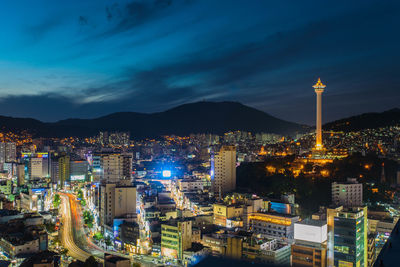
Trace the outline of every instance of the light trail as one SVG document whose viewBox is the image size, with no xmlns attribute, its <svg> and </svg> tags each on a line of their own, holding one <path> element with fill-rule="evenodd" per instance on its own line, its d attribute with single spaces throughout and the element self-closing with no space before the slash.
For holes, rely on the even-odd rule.
<svg viewBox="0 0 400 267">
<path fill-rule="evenodd" d="M 61 195 L 62 201 L 62 210 L 61 208 L 62 214 L 62 243 L 64 247 L 68 249 L 68 253 L 67 254 L 74 258 L 84 262 L 87 258 L 92 255 L 77 246 L 74 240 L 73 234 L 72 223 L 71 211 L 70 198 L 63 194 Z"/>
</svg>

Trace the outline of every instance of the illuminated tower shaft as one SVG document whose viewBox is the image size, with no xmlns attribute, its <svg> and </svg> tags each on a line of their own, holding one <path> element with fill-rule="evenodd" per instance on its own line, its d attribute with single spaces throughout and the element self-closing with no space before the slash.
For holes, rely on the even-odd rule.
<svg viewBox="0 0 400 267">
<path fill-rule="evenodd" d="M 322 141 L 322 93 L 323 93 L 326 86 L 321 82 L 320 78 L 318 78 L 318 82 L 313 86 L 315 90 L 317 96 L 317 100 L 316 119 L 316 149 L 322 149 L 323 146 Z"/>
<path fill-rule="evenodd" d="M 316 92 L 317 97 L 317 101 L 316 120 L 316 146 L 318 147 L 322 147 L 322 107 L 322 92 Z"/>
</svg>

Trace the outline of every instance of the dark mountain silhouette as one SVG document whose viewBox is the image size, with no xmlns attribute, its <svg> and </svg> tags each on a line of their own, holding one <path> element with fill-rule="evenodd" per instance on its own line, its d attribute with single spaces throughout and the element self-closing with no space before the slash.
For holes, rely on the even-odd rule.
<svg viewBox="0 0 400 267">
<path fill-rule="evenodd" d="M 132 138 L 138 138 L 157 137 L 163 135 L 172 134 L 184 136 L 193 133 L 205 133 L 222 134 L 229 131 L 239 130 L 255 132 L 264 132 L 288 135 L 307 130 L 307 126 L 301 125 L 276 118 L 266 113 L 236 102 L 196 102 L 198 103 L 185 104 L 162 112 L 149 114 L 132 112 L 120 112 L 97 118 L 91 119 L 67 119 L 52 123 L 47 123 L 32 119 L 25 119 L 0 116 L 0 125 L 4 130 L 19 131 L 25 130 L 33 134 L 34 137 L 38 137 L 95 136 L 100 130 L 117 131 L 130 131 Z"/>
<path fill-rule="evenodd" d="M 342 119 L 325 124 L 323 127 L 324 130 L 345 131 L 346 132 L 353 131 L 357 131 L 365 129 L 373 129 L 382 127 L 400 125 L 400 108 L 396 108 L 384 112 L 378 113 L 367 113 Z"/>
</svg>

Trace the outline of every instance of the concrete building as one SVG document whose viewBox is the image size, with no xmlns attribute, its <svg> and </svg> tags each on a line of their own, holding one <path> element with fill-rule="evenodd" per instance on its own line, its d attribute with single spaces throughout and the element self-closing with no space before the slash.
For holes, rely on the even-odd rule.
<svg viewBox="0 0 400 267">
<path fill-rule="evenodd" d="M 217 194 L 232 191 L 236 188 L 236 150 L 235 146 L 224 146 L 211 157 L 211 176 L 213 191 Z"/>
<path fill-rule="evenodd" d="M 66 181 L 69 181 L 70 177 L 70 156 L 65 155 L 58 158 L 58 168 L 59 176 L 58 185 L 62 188 L 63 188 Z"/>
<path fill-rule="evenodd" d="M 88 162 L 84 160 L 72 160 L 74 161 L 70 161 L 70 180 L 71 182 L 78 181 L 82 181 L 86 180 L 88 172 Z"/>
<path fill-rule="evenodd" d="M 106 154 L 102 155 L 101 160 L 102 180 L 110 183 L 114 183 L 119 181 L 122 179 L 130 179 L 132 167 L 131 166 L 132 158 L 122 155 L 118 153 L 114 153 L 112 154 Z"/>
<path fill-rule="evenodd" d="M 172 258 L 179 259 L 183 259 L 183 252 L 191 247 L 192 243 L 192 220 L 172 220 L 167 223 L 161 225 L 161 252 L 162 256 Z"/>
<path fill-rule="evenodd" d="M 43 160 L 42 158 L 38 158 L 34 157 L 30 159 L 29 164 L 29 169 L 28 167 L 29 173 L 29 178 L 32 179 L 43 178 Z"/>
<path fill-rule="evenodd" d="M 213 222 L 214 224 L 219 226 L 226 227 L 228 226 L 228 221 L 231 220 L 240 218 L 243 216 L 244 208 L 242 205 L 228 205 L 220 203 L 216 203 L 218 204 L 213 204 Z"/>
<path fill-rule="evenodd" d="M 100 209 L 99 213 L 100 217 L 100 221 L 103 226 L 105 225 L 112 226 L 115 218 L 131 218 L 135 217 L 136 213 L 136 187 L 127 185 L 120 185 L 113 183 L 108 183 L 100 185 Z"/>
<path fill-rule="evenodd" d="M 1 144 L 0 142 L 0 164 L 4 164 L 6 162 L 16 162 L 16 144 L 14 143 L 9 142 L 7 143 L 2 142 Z"/>
<path fill-rule="evenodd" d="M 343 208 L 342 206 L 334 209 L 327 209 L 328 236 L 327 265 L 328 267 L 339 266 L 354 266 L 367 267 L 368 264 L 367 241 L 368 230 L 367 225 L 367 207 L 359 207 Z"/>
<path fill-rule="evenodd" d="M 242 255 L 242 259 L 248 260 L 252 262 L 256 262 L 264 264 L 275 264 L 281 266 L 289 266 L 290 262 L 291 250 L 291 245 L 284 243 L 280 242 L 276 239 L 266 239 L 258 238 L 254 237 L 248 238 L 243 243 Z"/>
<path fill-rule="evenodd" d="M 265 213 L 257 212 L 249 215 L 249 223 L 251 231 L 265 237 L 272 237 L 279 238 L 294 239 L 294 224 L 300 220 L 299 216 L 288 215 L 284 214 L 272 213 Z"/>
<path fill-rule="evenodd" d="M 12 194 L 12 190 L 13 188 L 12 184 L 12 180 L 8 179 L 1 179 L 0 182 L 0 193 L 5 195 L 7 196 Z"/>
<path fill-rule="evenodd" d="M 19 163 L 21 164 L 17 164 L 16 170 L 17 178 L 17 186 L 23 186 L 25 183 L 25 164 Z"/>
<path fill-rule="evenodd" d="M 203 180 L 197 179 L 182 179 L 178 181 L 178 186 L 180 191 L 186 191 L 184 192 L 193 191 L 203 190 L 204 184 Z"/>
<path fill-rule="evenodd" d="M 59 168 L 59 164 L 58 159 L 52 159 L 50 167 L 50 173 L 51 181 L 53 184 L 57 184 L 58 183 L 60 179 Z"/>
<path fill-rule="evenodd" d="M 326 267 L 327 234 L 327 225 L 326 221 L 315 220 L 309 219 L 299 222 L 295 223 L 294 230 L 294 235 L 295 243 L 291 246 L 292 262 L 292 267 L 301 266 Z"/>
<path fill-rule="evenodd" d="M 332 183 L 332 203 L 337 206 L 352 207 L 358 207 L 363 205 L 363 187 L 362 183 L 358 183 L 356 178 L 347 178 L 347 182 L 343 182 L 339 183 L 335 182 Z"/>
</svg>

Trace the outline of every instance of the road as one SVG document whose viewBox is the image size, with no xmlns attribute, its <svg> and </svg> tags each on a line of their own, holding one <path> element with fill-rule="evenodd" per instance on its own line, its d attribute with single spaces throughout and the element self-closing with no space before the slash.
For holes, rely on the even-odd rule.
<svg viewBox="0 0 400 267">
<path fill-rule="evenodd" d="M 68 249 L 68 255 L 81 261 L 85 261 L 89 256 L 93 255 L 99 262 L 103 262 L 104 253 L 107 253 L 127 258 L 129 258 L 128 256 L 114 251 L 106 251 L 92 242 L 91 240 L 84 231 L 81 207 L 78 202 L 75 195 L 67 193 L 60 193 L 62 201 L 62 206 L 61 210 L 63 223 L 62 230 L 62 243 L 64 247 Z M 152 267 L 157 265 L 143 255 L 141 259 L 135 259 L 131 258 L 131 260 L 139 263 L 145 267 Z"/>
<path fill-rule="evenodd" d="M 64 247 L 68 249 L 68 254 L 72 257 L 81 261 L 85 261 L 91 254 L 77 246 L 74 239 L 74 234 L 71 208 L 70 197 L 65 194 L 61 194 L 62 201 L 61 205 L 62 205 L 61 211 L 62 217 L 62 227 L 61 240 Z"/>
</svg>

